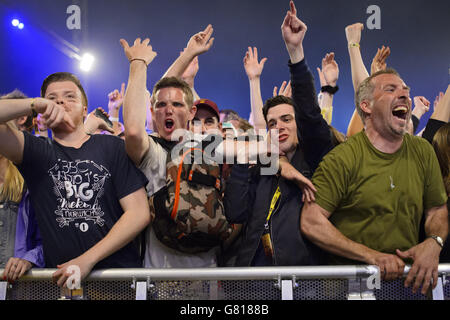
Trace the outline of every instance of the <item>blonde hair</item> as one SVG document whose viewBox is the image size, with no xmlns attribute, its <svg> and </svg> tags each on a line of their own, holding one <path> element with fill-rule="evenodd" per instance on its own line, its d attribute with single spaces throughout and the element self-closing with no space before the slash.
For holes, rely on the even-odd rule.
<svg viewBox="0 0 450 320">
<path fill-rule="evenodd" d="M 22 198 L 24 186 L 25 185 L 24 180 L 17 168 L 10 160 L 6 160 L 7 162 L 7 168 L 5 174 L 3 186 L 0 190 L 0 201 L 11 201 L 19 203 Z M 14 122 L 10 121 L 6 125 L 11 127 L 16 128 Z"/>
<path fill-rule="evenodd" d="M 12 201 L 18 203 L 21 201 L 23 193 L 24 185 L 24 180 L 15 165 L 8 159 L 8 164 L 3 185 L 0 191 L 0 201 Z"/>
</svg>

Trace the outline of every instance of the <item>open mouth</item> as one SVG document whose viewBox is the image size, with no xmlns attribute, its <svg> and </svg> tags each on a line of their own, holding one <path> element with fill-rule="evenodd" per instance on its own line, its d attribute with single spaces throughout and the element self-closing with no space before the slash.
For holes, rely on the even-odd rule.
<svg viewBox="0 0 450 320">
<path fill-rule="evenodd" d="M 392 111 L 392 115 L 397 118 L 399 119 L 406 120 L 408 112 L 408 108 L 405 106 L 396 106 Z"/>
<path fill-rule="evenodd" d="M 166 119 L 165 122 L 165 128 L 168 130 L 172 130 L 174 127 L 174 121 L 171 119 Z"/>
<path fill-rule="evenodd" d="M 285 134 L 282 134 L 281 136 L 280 134 L 278 138 L 279 142 L 282 142 L 288 139 L 289 136 Z"/>
</svg>

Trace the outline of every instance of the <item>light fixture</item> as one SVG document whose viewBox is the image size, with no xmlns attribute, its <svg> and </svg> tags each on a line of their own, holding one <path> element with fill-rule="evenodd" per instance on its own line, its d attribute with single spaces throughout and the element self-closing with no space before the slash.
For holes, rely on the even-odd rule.
<svg viewBox="0 0 450 320">
<path fill-rule="evenodd" d="M 85 53 L 82 57 L 80 63 L 80 68 L 82 71 L 89 72 L 91 69 L 93 65 L 95 58 L 94 56 L 88 53 Z"/>
</svg>

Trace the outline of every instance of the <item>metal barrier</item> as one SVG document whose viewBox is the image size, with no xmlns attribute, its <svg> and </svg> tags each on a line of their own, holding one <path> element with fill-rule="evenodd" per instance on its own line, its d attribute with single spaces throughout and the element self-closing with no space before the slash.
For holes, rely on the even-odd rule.
<svg viewBox="0 0 450 320">
<path fill-rule="evenodd" d="M 95 270 L 82 282 L 81 290 L 64 291 L 51 281 L 55 269 L 32 269 L 18 281 L 11 285 L 4 281 L 0 283 L 0 300 L 46 300 L 69 299 L 104 300 L 257 300 L 402 300 L 421 300 L 428 299 L 439 300 L 450 299 L 450 286 L 446 286 L 446 275 L 450 273 L 450 264 L 440 264 L 438 283 L 435 289 L 426 296 L 419 293 L 413 294 L 410 288 L 404 288 L 404 279 L 386 282 L 380 280 L 378 267 L 358 265 L 354 266 L 276 267 L 177 269 L 117 269 Z M 405 277 L 411 267 L 407 266 L 405 270 Z M 0 269 L 1 275 L 4 269 Z"/>
</svg>

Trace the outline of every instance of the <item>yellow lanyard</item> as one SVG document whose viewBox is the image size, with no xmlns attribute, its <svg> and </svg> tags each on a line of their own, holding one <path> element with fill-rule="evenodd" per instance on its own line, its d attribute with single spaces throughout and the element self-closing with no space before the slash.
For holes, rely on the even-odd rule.
<svg viewBox="0 0 450 320">
<path fill-rule="evenodd" d="M 272 214 L 275 208 L 275 206 L 278 200 L 281 195 L 281 192 L 279 186 L 278 186 L 273 197 L 271 201 L 271 203 L 268 216 L 267 217 L 266 222 L 268 222 L 269 221 Z"/>
</svg>

